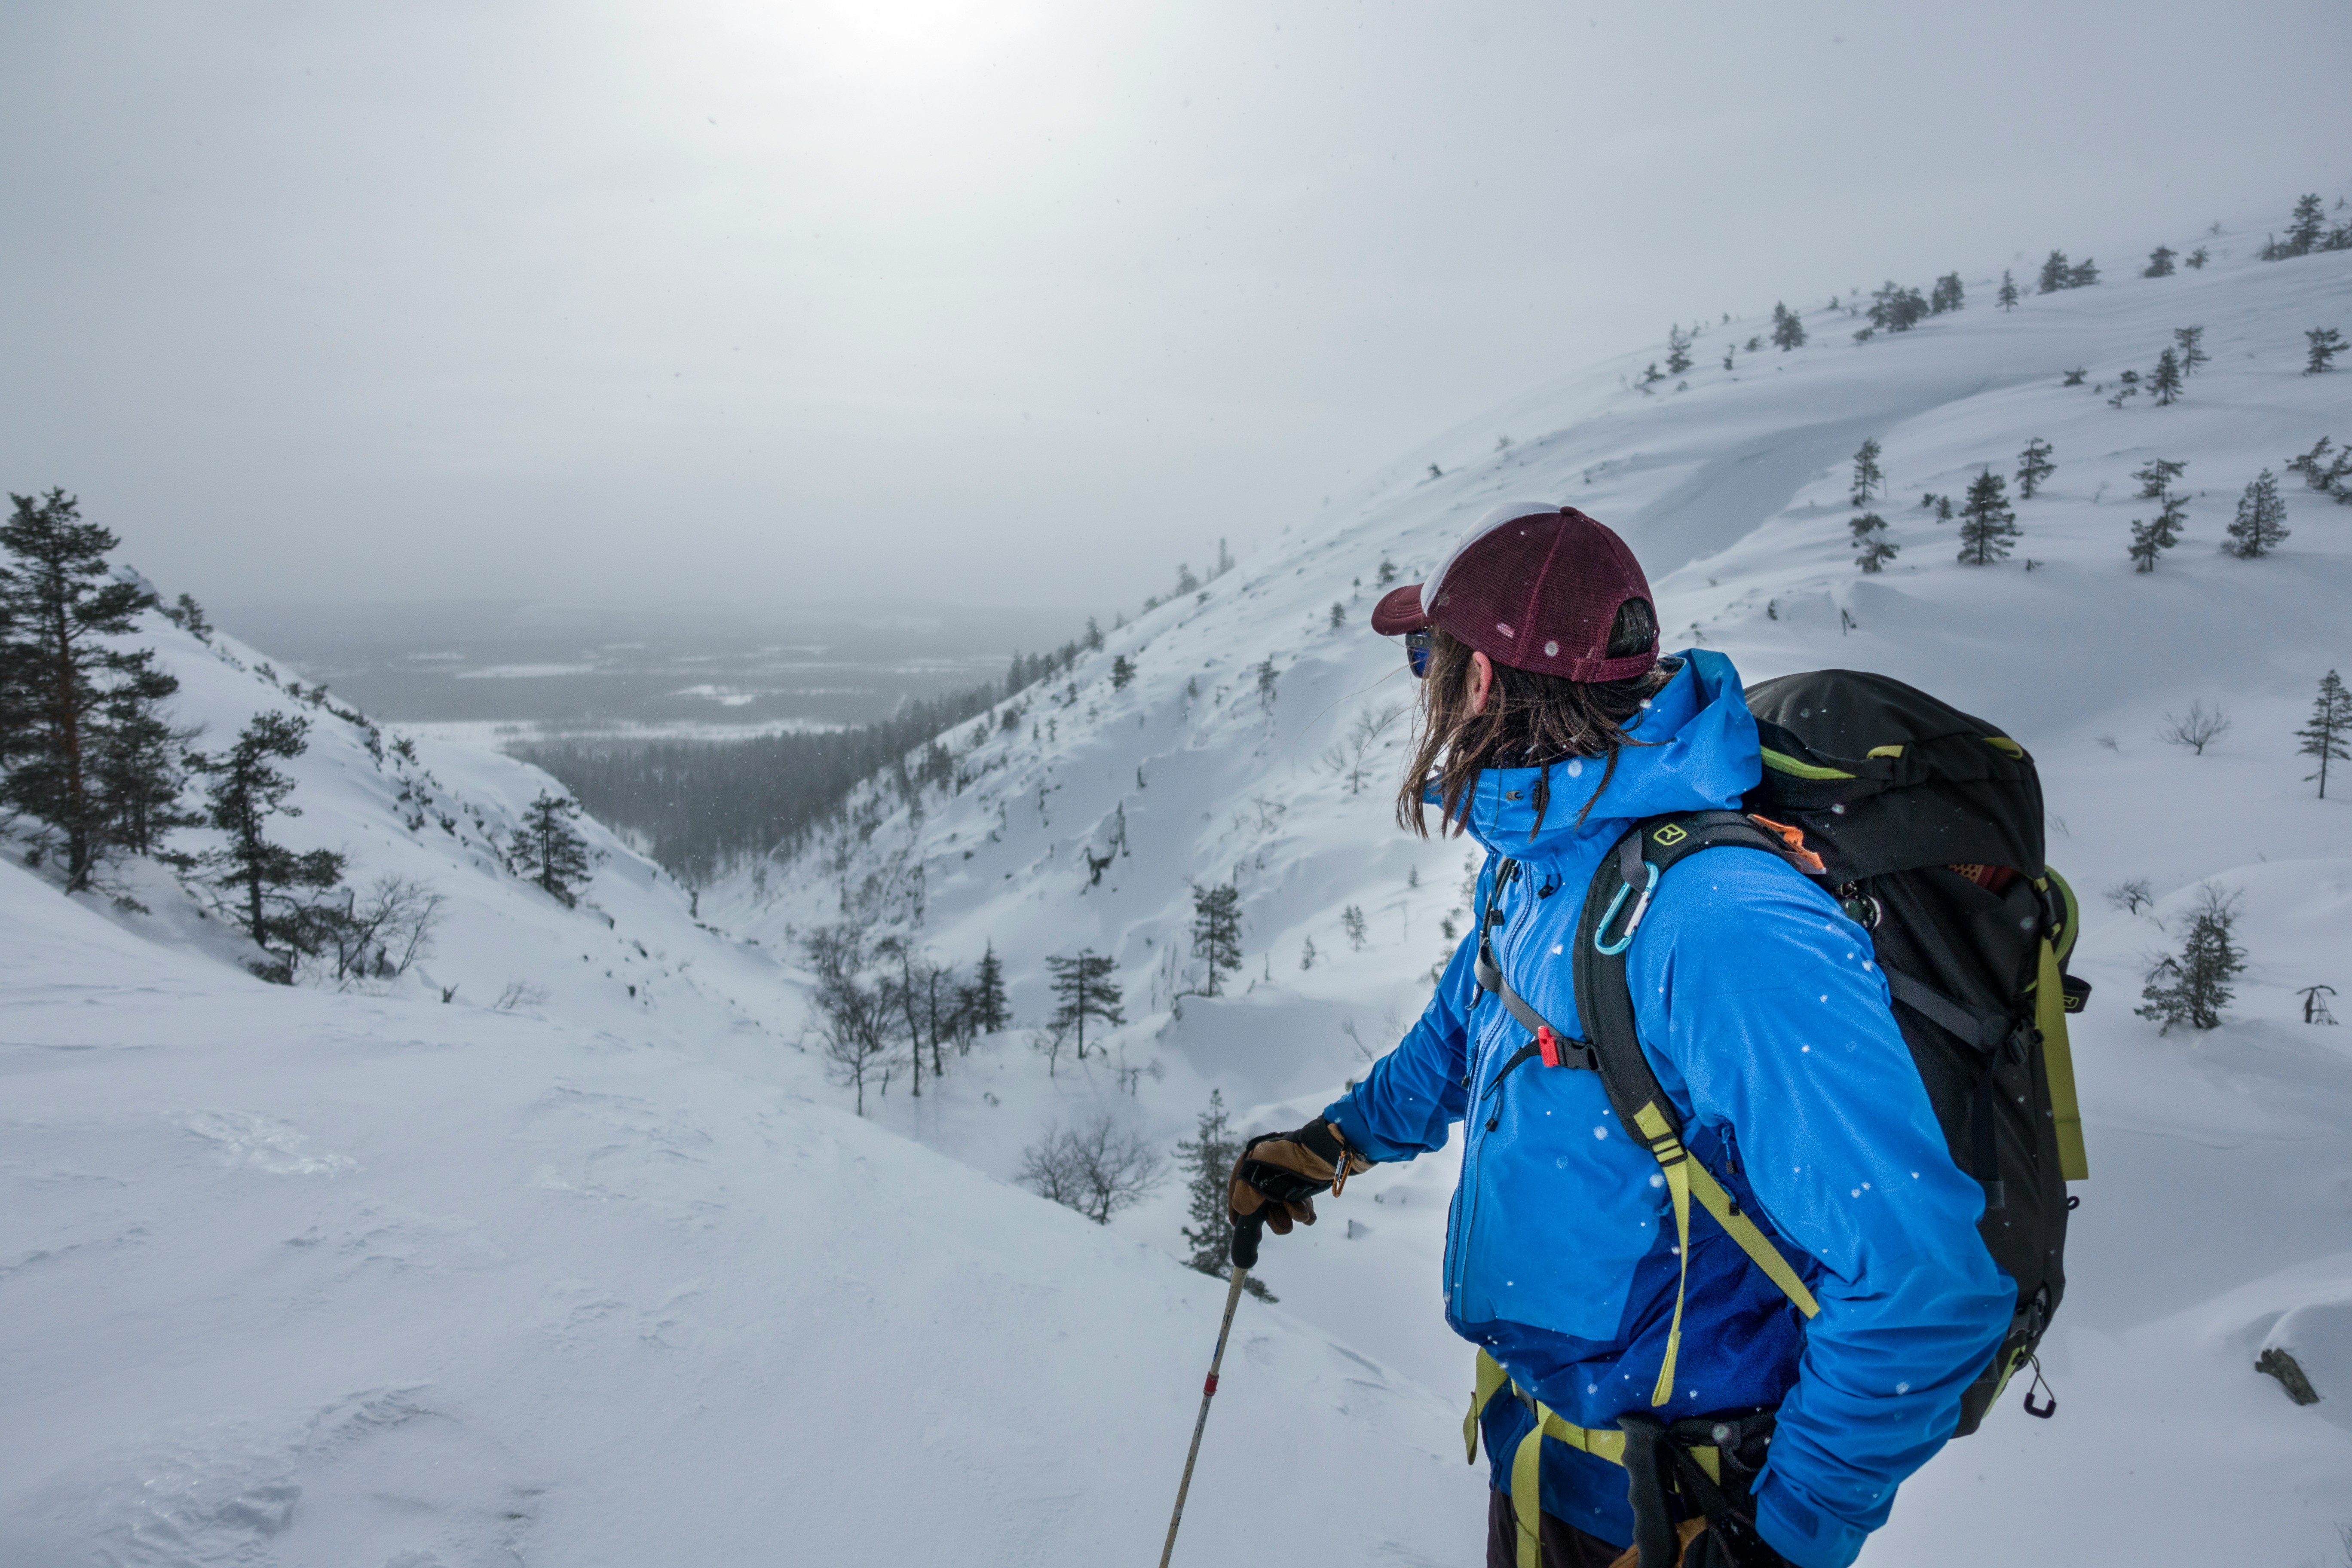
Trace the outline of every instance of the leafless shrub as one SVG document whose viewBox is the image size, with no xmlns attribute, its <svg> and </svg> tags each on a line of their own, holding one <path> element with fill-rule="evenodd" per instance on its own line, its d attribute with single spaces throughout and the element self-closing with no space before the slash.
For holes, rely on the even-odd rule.
<svg viewBox="0 0 2352 1568">
<path fill-rule="evenodd" d="M 341 910 L 324 903 L 312 909 L 304 929 L 313 935 L 320 965 L 331 970 L 332 983 L 341 987 L 368 979 L 393 979 L 405 973 L 415 962 L 431 953 L 433 933 L 439 924 L 445 898 L 422 882 L 390 875 L 379 879 L 363 892 L 346 888 Z"/>
<path fill-rule="evenodd" d="M 540 1007 L 549 1000 L 550 994 L 546 987 L 520 980 L 508 983 L 491 1009 L 502 1013 Z"/>
<path fill-rule="evenodd" d="M 1164 1173 L 1160 1157 L 1134 1130 L 1121 1129 L 1108 1113 L 1097 1116 L 1081 1130 L 1065 1130 L 1050 1124 L 1042 1139 L 1025 1150 L 1016 1180 L 1038 1194 L 1076 1210 L 1098 1224 L 1106 1224 L 1112 1215 L 1144 1200 L 1161 1183 Z"/>
<path fill-rule="evenodd" d="M 2104 896 L 2110 906 L 2134 915 L 2153 907 L 2155 900 L 2150 882 L 2147 878 L 2137 878 L 2120 882 L 2105 889 Z"/>
<path fill-rule="evenodd" d="M 2210 744 L 2231 728 L 2231 721 L 2218 702 L 2210 709 L 2200 700 L 2193 701 L 2185 715 L 2166 714 L 2167 726 L 2158 731 L 2158 739 L 2168 743 L 2187 747 L 2200 756 Z"/>
<path fill-rule="evenodd" d="M 883 1068 L 883 1058 L 892 1044 L 893 996 L 885 986 L 866 984 L 860 977 L 869 960 L 862 933 L 846 924 L 817 928 L 803 939 L 803 952 L 818 982 L 813 1001 L 820 1021 L 817 1033 L 829 1076 L 839 1085 L 855 1088 L 856 1113 L 862 1116 L 864 1094 L 868 1078 Z"/>
</svg>

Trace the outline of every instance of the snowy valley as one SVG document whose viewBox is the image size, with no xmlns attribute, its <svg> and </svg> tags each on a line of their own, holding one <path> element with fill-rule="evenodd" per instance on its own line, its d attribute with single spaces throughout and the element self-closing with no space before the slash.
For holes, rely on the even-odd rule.
<svg viewBox="0 0 2352 1568">
<path fill-rule="evenodd" d="M 2318 799 L 2295 742 L 2323 674 L 2352 667 L 2352 507 L 2287 460 L 2352 435 L 2352 367 L 2305 374 L 2309 333 L 2352 327 L 2352 250 L 2261 260 L 2259 227 L 2168 238 L 2208 264 L 1997 301 L 1999 271 L 1966 274 L 1964 304 L 1860 340 L 1866 294 L 1799 312 L 1808 342 L 1780 351 L 1767 310 L 1698 323 L 1674 373 L 1647 380 L 1656 350 L 1591 367 L 1433 439 L 1355 490 L 1241 546 L 1238 567 L 1104 634 L 1100 646 L 866 786 L 816 835 L 692 892 L 593 821 L 581 827 L 599 862 L 573 908 L 512 872 L 505 850 L 548 776 L 496 752 L 347 719 L 237 643 L 146 616 L 139 637 L 180 680 L 174 712 L 214 747 L 271 708 L 311 719 L 285 839 L 347 855 L 352 885 L 404 878 L 443 900 L 429 949 L 397 977 L 271 986 L 234 926 L 150 861 L 115 867 L 114 891 L 60 898 L 52 866 L 0 865 L 4 1047 L 0 1559 L 14 1563 L 861 1563 L 908 1554 L 1007 1564 L 1143 1561 L 1163 1531 L 1223 1291 L 1183 1265 L 1181 1173 L 1099 1227 L 1014 1183 L 1048 1130 L 1108 1124 L 1164 1152 L 1217 1092 L 1244 1131 L 1296 1126 L 1396 1041 L 1467 921 L 1468 848 L 1402 834 L 1392 818 L 1413 693 L 1396 650 L 1363 626 L 1385 584 L 1415 581 L 1496 500 L 1561 500 L 1622 531 L 1649 568 L 1670 646 L 1725 650 L 1749 681 L 1823 666 L 1885 670 L 2002 724 L 2040 763 L 2053 855 L 2092 911 L 2074 967 L 2097 987 L 2073 1036 L 2093 1168 L 2073 1230 L 2067 1300 L 2042 1352 L 2055 1419 L 2003 1405 L 1909 1483 L 1864 1564 L 2044 1561 L 2337 1563 L 2352 1499 L 2352 1033 L 2305 1022 L 2305 987 L 2352 984 L 2352 766 Z M 1269 1242 L 1262 1271 L 1279 1303 L 1244 1302 L 1176 1561 L 1224 1561 L 1306 1524 L 1334 1555 L 1397 1564 L 1475 1562 L 1486 1496 L 1456 1447 L 1470 1354 L 1439 1321 L 1448 1159 L 1361 1176 L 1311 1230 Z M 1013 1023 L 908 1073 L 907 1047 L 848 1086 L 818 1049 L 806 942 L 841 926 L 949 964 L 1003 960 Z M 2207 884 L 2235 896 L 2248 968 L 2220 1028 L 2162 1032 L 2133 1008 Z M 2052 452 L 2008 560 L 1970 566 L 1938 507 L 2040 441 Z M 1125 1019 L 1076 1044 L 1053 1038 L 1048 957 L 1108 957 Z M 2180 540 L 2143 573 L 2126 553 L 2152 461 L 2179 464 Z M 2249 485 L 2271 473 L 2289 534 L 2252 560 L 2220 549 Z M 1197 891 L 1234 889 L 1241 965 L 1207 970 L 1192 942 Z M 2147 384 L 2186 328 L 2205 357 L 2165 402 Z M 2320 1398 L 2298 1405 L 2255 1360 L 2289 1349 Z M 1850 519 L 1867 509 L 1898 553 L 1861 573 Z M 2195 702 L 2229 721 L 2197 749 L 2159 740 Z M 1853 505 L 1853 457 L 1875 441 L 1886 493 Z"/>
</svg>

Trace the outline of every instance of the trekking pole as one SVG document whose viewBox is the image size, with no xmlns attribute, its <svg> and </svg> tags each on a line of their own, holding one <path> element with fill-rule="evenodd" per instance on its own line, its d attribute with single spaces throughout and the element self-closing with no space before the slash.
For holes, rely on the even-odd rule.
<svg viewBox="0 0 2352 1568">
<path fill-rule="evenodd" d="M 1212 1401 L 1217 1391 L 1222 1358 L 1248 1271 L 1247 1267 L 1237 1262 L 1233 1266 L 1229 1290 L 1212 1362 L 1204 1384 L 1202 1399 L 1183 1471 L 1159 1568 L 1168 1568 Z"/>
</svg>

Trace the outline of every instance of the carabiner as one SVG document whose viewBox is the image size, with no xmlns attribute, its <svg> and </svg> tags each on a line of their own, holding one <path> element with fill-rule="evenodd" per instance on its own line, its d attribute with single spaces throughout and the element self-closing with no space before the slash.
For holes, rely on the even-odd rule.
<svg viewBox="0 0 2352 1568">
<path fill-rule="evenodd" d="M 1622 884 L 1595 930 L 1593 943 L 1596 952 L 1604 956 L 1614 956 L 1625 951 L 1641 923 L 1662 873 L 1654 863 L 1644 861 L 1648 879 L 1626 924 L 1623 935 L 1613 944 L 1604 942 L 1602 939 L 1631 889 L 1631 883 Z"/>
</svg>

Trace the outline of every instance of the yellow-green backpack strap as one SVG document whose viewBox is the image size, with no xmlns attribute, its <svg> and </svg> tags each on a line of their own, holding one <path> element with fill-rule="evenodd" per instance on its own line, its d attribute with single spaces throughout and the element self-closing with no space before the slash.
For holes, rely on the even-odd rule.
<svg viewBox="0 0 2352 1568">
<path fill-rule="evenodd" d="M 1477 1457 L 1479 1425 L 1484 1411 L 1496 1393 L 1507 1385 L 1509 1380 L 1505 1371 L 1484 1349 L 1476 1352 L 1474 1396 L 1464 1424 L 1466 1462 L 1475 1464 Z"/>
<path fill-rule="evenodd" d="M 2063 1178 L 2071 1181 L 2088 1179 L 2087 1155 L 2074 1068 L 2059 962 L 2051 943 L 2046 939 L 2039 944 L 2034 1023 L 2042 1037 L 2042 1054 Z"/>
</svg>

